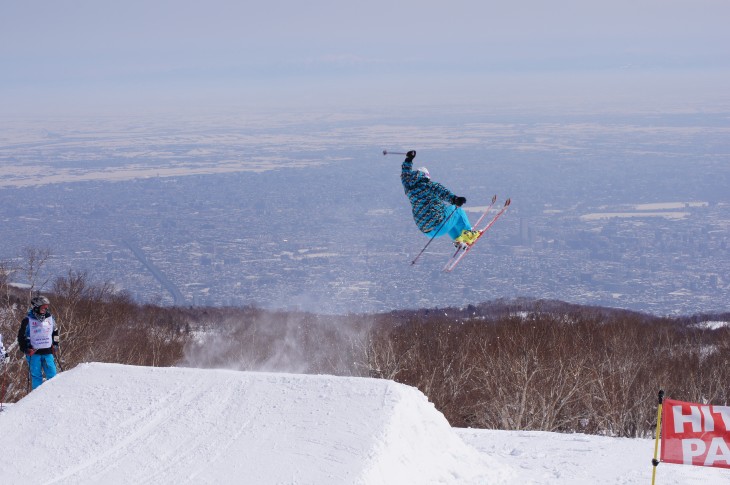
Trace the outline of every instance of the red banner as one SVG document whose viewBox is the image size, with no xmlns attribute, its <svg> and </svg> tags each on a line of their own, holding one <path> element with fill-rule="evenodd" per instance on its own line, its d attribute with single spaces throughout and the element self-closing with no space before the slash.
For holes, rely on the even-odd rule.
<svg viewBox="0 0 730 485">
<path fill-rule="evenodd" d="M 730 406 L 719 406 L 696 404 L 664 399 L 662 412 L 661 443 L 661 462 L 713 467 L 730 468 Z"/>
</svg>

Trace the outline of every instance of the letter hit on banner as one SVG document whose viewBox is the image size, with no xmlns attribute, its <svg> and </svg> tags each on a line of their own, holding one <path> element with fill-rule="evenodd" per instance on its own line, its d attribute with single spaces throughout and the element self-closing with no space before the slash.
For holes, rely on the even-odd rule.
<svg viewBox="0 0 730 485">
<path fill-rule="evenodd" d="M 716 406 L 682 402 L 664 398 L 663 405 L 663 415 L 661 443 L 661 462 L 713 467 L 730 468 L 730 406 Z"/>
</svg>

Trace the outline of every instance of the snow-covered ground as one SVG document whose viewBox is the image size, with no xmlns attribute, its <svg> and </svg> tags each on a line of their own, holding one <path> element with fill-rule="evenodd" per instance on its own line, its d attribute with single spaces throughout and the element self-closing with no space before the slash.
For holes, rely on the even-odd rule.
<svg viewBox="0 0 730 485">
<path fill-rule="evenodd" d="M 373 379 L 174 368 L 131 367 L 113 364 L 84 364 L 55 378 L 0 414 L 0 484 L 80 484 L 211 483 L 222 484 L 399 484 L 584 484 L 589 483 L 650 484 L 653 440 L 619 439 L 582 435 L 454 429 L 419 390 L 390 381 Z M 730 483 L 730 470 L 724 470 L 662 464 L 658 470 L 657 484 Z"/>
<path fill-rule="evenodd" d="M 697 324 L 698 327 L 703 328 L 710 330 L 716 330 L 721 328 L 730 327 L 730 322 L 724 321 L 704 321 L 706 322 L 701 322 Z"/>
</svg>

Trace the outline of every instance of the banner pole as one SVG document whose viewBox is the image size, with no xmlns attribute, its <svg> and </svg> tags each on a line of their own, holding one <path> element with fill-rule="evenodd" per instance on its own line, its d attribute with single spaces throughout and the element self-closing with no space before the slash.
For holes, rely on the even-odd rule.
<svg viewBox="0 0 730 485">
<path fill-rule="evenodd" d="M 654 457 L 652 461 L 653 468 L 652 475 L 652 485 L 655 485 L 655 480 L 657 467 L 659 463 L 658 456 L 658 451 L 660 435 L 664 392 L 663 390 L 659 390 L 658 397 L 657 422 L 655 434 L 655 442 Z"/>
</svg>

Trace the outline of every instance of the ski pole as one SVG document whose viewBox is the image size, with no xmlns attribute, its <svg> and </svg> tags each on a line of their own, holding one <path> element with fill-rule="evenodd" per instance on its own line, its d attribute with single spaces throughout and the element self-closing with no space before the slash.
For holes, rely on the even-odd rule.
<svg viewBox="0 0 730 485">
<path fill-rule="evenodd" d="M 383 155 L 407 155 L 407 153 L 403 152 L 395 152 L 384 150 L 383 151 Z"/>
<path fill-rule="evenodd" d="M 60 345 L 61 344 L 57 345 L 57 349 L 56 353 L 58 357 L 58 365 L 62 373 L 63 372 L 64 372 L 63 364 L 60 347 Z"/>
<path fill-rule="evenodd" d="M 455 206 L 454 209 L 451 213 L 442 223 L 424 247 L 414 259 L 411 263 L 411 265 L 415 265 L 416 262 L 435 238 L 446 223 L 453 215 L 457 211 Z"/>
</svg>

